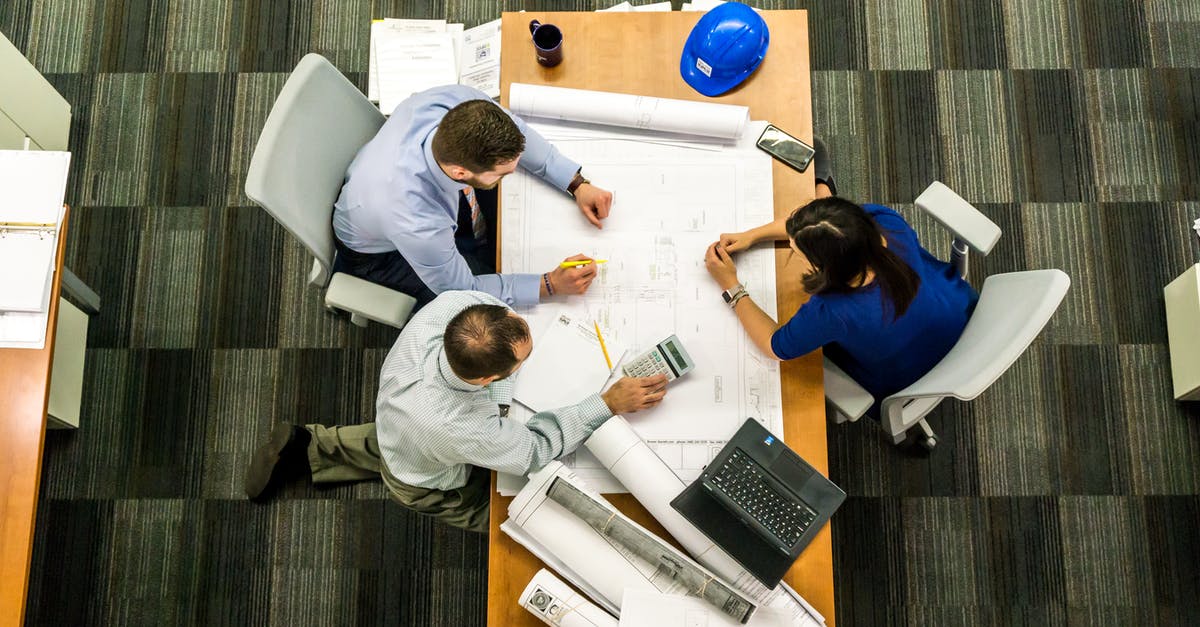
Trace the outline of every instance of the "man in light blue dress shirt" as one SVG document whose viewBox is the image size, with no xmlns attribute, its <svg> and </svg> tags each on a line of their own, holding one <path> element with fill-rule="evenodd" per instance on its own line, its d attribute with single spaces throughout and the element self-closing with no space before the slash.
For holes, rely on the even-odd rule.
<svg viewBox="0 0 1200 627">
<path fill-rule="evenodd" d="M 584 293 L 596 275 L 595 264 L 552 269 L 543 274 L 495 274 L 496 190 L 500 180 L 519 166 L 574 198 L 584 218 L 599 228 L 611 209 L 612 194 L 591 184 L 583 176 L 580 165 L 568 159 L 520 119 L 496 105 L 483 92 L 453 84 L 417 93 L 399 104 L 377 135 L 359 151 L 348 169 L 344 185 L 334 207 L 333 224 L 338 253 L 334 269 L 416 296 L 418 309 L 446 290 L 474 290 L 491 294 L 510 306 L 536 304 L 543 296 Z M 567 260 L 588 259 L 577 254 Z"/>
<path fill-rule="evenodd" d="M 613 414 L 626 414 L 657 405 L 665 397 L 666 376 L 620 379 L 604 392 L 592 394 L 571 405 L 537 413 L 524 424 L 507 416 L 518 368 L 533 350 L 527 323 L 497 298 L 481 292 L 449 291 L 438 296 L 407 323 L 382 365 L 374 422 L 339 426 L 277 424 L 247 468 L 245 491 L 250 499 L 262 500 L 288 475 L 310 474 L 314 483 L 323 484 L 381 478 L 393 499 L 411 509 L 457 527 L 486 533 L 488 525 L 491 469 L 523 476 L 576 449 Z"/>
</svg>

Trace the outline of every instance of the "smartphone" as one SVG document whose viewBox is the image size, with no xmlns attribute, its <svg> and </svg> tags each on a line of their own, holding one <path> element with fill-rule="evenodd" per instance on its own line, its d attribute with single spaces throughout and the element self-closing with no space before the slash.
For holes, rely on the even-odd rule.
<svg viewBox="0 0 1200 627">
<path fill-rule="evenodd" d="M 772 124 L 768 124 L 757 141 L 756 146 L 770 154 L 777 159 L 800 172 L 804 172 L 812 161 L 815 151 L 813 147 L 790 135 Z"/>
</svg>

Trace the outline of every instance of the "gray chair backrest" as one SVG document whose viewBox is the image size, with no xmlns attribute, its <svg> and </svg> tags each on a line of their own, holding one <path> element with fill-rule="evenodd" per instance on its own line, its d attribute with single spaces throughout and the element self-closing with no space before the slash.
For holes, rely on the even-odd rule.
<svg viewBox="0 0 1200 627">
<path fill-rule="evenodd" d="M 324 57 L 315 53 L 306 55 L 299 63 L 285 84 L 270 113 L 253 154 L 245 186 L 246 195 L 264 208 L 308 249 L 321 268 L 311 280 L 323 287 L 327 284 L 334 254 L 334 243 L 331 222 L 332 209 L 342 186 L 348 167 L 360 148 L 376 134 L 386 119 L 377 108 Z"/>
<path fill-rule="evenodd" d="M 882 410 L 885 417 L 894 405 L 914 398 L 952 396 L 962 400 L 970 400 L 979 395 L 1006 371 L 1027 348 L 1040 332 L 1061 303 L 1070 285 L 1070 277 L 1060 270 L 1052 269 L 999 274 L 987 277 L 980 291 L 980 299 L 961 337 L 947 355 L 928 373 L 907 388 L 884 400 Z"/>
</svg>

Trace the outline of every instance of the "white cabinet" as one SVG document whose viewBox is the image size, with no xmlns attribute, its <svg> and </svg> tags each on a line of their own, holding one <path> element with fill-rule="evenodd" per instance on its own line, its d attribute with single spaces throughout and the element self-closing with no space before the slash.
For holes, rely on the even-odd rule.
<svg viewBox="0 0 1200 627">
<path fill-rule="evenodd" d="M 1180 400 L 1200 400 L 1200 264 L 1195 264 L 1164 288 L 1171 368 L 1175 399 Z"/>
</svg>

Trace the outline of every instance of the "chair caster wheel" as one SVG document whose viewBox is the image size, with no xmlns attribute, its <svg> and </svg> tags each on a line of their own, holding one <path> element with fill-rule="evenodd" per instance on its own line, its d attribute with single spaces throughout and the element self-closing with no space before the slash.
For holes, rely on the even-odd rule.
<svg viewBox="0 0 1200 627">
<path fill-rule="evenodd" d="M 933 436 L 918 438 L 918 443 L 923 450 L 928 453 L 932 453 L 937 445 L 937 439 Z"/>
</svg>

